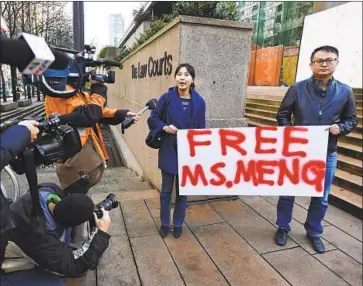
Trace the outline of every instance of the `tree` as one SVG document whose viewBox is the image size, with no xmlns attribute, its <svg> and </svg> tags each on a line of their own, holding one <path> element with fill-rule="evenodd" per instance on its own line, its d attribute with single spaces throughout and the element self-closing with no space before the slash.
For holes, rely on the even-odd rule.
<svg viewBox="0 0 363 286">
<path fill-rule="evenodd" d="M 72 24 L 72 20 L 69 16 L 65 14 L 64 9 L 66 2 L 58 2 L 16 1 L 1 1 L 0 6 L 1 14 L 8 25 L 9 30 L 8 35 L 11 38 L 16 38 L 22 32 L 33 34 L 44 38 L 47 43 L 51 45 L 60 46 L 70 48 L 73 46 Z M 17 77 L 17 71 L 16 67 L 11 67 L 11 80 L 12 84 L 13 100 L 17 101 L 16 95 Z M 5 82 L 2 79 L 2 88 L 4 89 Z"/>
</svg>

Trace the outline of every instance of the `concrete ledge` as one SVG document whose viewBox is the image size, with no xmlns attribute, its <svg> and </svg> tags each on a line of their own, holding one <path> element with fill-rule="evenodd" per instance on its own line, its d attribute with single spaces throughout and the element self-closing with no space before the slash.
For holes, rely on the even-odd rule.
<svg viewBox="0 0 363 286">
<path fill-rule="evenodd" d="M 8 103 L 2 103 L 0 106 L 0 111 L 3 112 L 9 111 L 15 109 L 16 109 L 17 105 L 18 106 L 17 102 L 10 102 Z"/>
<path fill-rule="evenodd" d="M 32 99 L 27 99 L 25 100 L 20 100 L 18 101 L 18 105 L 19 107 L 23 107 L 30 106 L 32 103 Z"/>
</svg>

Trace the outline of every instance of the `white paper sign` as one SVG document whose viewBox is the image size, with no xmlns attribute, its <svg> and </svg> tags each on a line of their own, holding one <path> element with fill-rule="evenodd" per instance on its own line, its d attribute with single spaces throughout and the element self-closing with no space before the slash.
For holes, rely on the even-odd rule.
<svg viewBox="0 0 363 286">
<path fill-rule="evenodd" d="M 324 184 L 328 137 L 327 126 L 311 126 L 307 127 L 296 126 L 292 127 L 255 127 L 189 130 L 179 130 L 177 134 L 178 147 L 179 191 L 181 195 L 266 195 L 271 196 L 278 195 L 307 196 L 322 197 Z"/>
</svg>

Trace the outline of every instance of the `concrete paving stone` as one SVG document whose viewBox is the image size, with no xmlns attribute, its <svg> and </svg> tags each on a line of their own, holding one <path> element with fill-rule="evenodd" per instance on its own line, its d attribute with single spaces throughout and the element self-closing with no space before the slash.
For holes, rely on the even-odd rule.
<svg viewBox="0 0 363 286">
<path fill-rule="evenodd" d="M 143 200 L 148 199 L 159 198 L 160 194 L 157 189 L 148 189 L 150 190 L 145 190 L 134 192 L 136 191 L 120 192 L 116 193 L 116 195 L 119 201 L 134 200 Z"/>
<path fill-rule="evenodd" d="M 141 280 L 141 284 L 147 286 L 156 286 L 185 285 L 170 254 L 161 237 L 159 235 L 153 236 L 132 238 L 131 243 L 139 273 Z"/>
<path fill-rule="evenodd" d="M 334 206 L 330 205 L 329 205 L 327 213 L 324 219 L 336 227 L 342 230 L 360 241 L 362 241 L 362 237 L 363 233 L 362 228 L 362 220 L 359 219 Z"/>
<path fill-rule="evenodd" d="M 188 207 L 186 211 L 186 218 L 185 220 L 188 225 L 188 226 L 193 227 L 197 226 L 213 224 L 217 223 L 224 222 L 224 219 L 217 213 L 215 211 L 210 205 L 206 204 L 207 205 L 193 205 Z"/>
<path fill-rule="evenodd" d="M 329 269 L 306 252 L 301 248 L 294 248 L 277 252 L 265 254 L 263 256 L 291 285 L 298 286 L 306 285 L 307 286 L 315 285 L 324 286 L 328 286 L 349 285 L 342 279 Z"/>
<path fill-rule="evenodd" d="M 276 211 L 276 207 L 272 205 L 268 202 L 262 198 L 258 196 L 248 196 L 250 197 L 244 196 L 240 196 L 240 199 L 250 207 L 271 223 L 275 225 L 276 221 L 276 215 L 277 217 Z"/>
<path fill-rule="evenodd" d="M 310 204 L 311 198 L 309 197 L 295 197 L 295 203 L 299 205 L 305 209 L 308 210 Z"/>
<path fill-rule="evenodd" d="M 327 226 L 324 230 L 324 232 L 322 236 L 324 239 L 328 241 L 342 251 L 357 261 L 362 264 L 362 242 L 350 236 L 344 232 L 333 226 Z"/>
<path fill-rule="evenodd" d="M 65 285 L 68 286 L 99 286 L 97 283 L 96 270 L 89 270 L 86 275 L 86 276 L 78 278 L 69 278 L 65 279 Z"/>
<path fill-rule="evenodd" d="M 152 216 L 152 217 L 156 218 L 160 218 L 160 199 L 158 198 L 156 199 L 146 199 L 145 202 L 147 205 Z"/>
<path fill-rule="evenodd" d="M 303 224 L 305 223 L 307 216 L 307 210 L 297 204 L 294 204 L 293 209 L 293 218 L 297 220 L 299 222 Z M 278 199 L 278 197 L 265 197 L 264 199 L 271 203 L 276 207 L 277 207 Z M 323 220 L 322 224 L 323 226 L 327 225 L 331 225 L 329 223 Z"/>
<path fill-rule="evenodd" d="M 135 201 L 125 201 L 121 202 L 121 206 L 125 221 L 127 231 L 130 238 L 134 238 L 136 237 L 154 235 L 158 234 L 158 232 L 148 209 L 143 200 L 139 200 Z"/>
<path fill-rule="evenodd" d="M 293 219 L 290 225 L 292 230 L 293 231 L 289 232 L 289 237 L 304 249 L 309 253 L 312 254 L 318 253 L 312 248 L 312 246 L 310 242 L 307 238 L 306 236 L 306 232 L 304 226 L 300 223 L 294 220 Z M 325 246 L 326 251 L 336 249 L 336 247 L 327 241 L 325 239 L 321 238 Z"/>
<path fill-rule="evenodd" d="M 357 262 L 341 251 L 339 250 L 332 250 L 321 254 L 317 254 L 313 256 L 317 259 L 339 276 L 345 280 L 345 281 L 354 286 L 360 286 L 363 284 L 362 273 L 362 265 Z"/>
<path fill-rule="evenodd" d="M 274 235 L 276 231 L 276 227 L 275 227 L 241 201 L 236 201 L 212 203 L 212 207 L 230 224 L 231 224 L 236 231 L 259 253 L 264 253 L 279 250 L 286 248 L 297 247 L 296 243 L 288 239 L 287 244 L 282 247 L 277 245 L 274 241 Z"/>
<path fill-rule="evenodd" d="M 138 275 L 132 252 L 127 236 L 112 236 L 110 240 L 110 245 L 101 258 L 99 265 L 97 269 L 97 286 L 121 285 L 128 286 L 140 285 L 140 281 Z"/>
<path fill-rule="evenodd" d="M 190 231 L 186 225 L 183 226 L 183 232 L 181 238 L 175 239 L 171 232 L 164 240 L 180 272 L 186 284 L 187 285 L 204 286 L 211 286 L 228 285 L 225 279 L 216 266 Z"/>
<path fill-rule="evenodd" d="M 255 286 L 259 285 L 263 286 L 268 285 L 289 285 L 271 266 L 226 223 L 221 223 L 212 225 L 196 227 L 192 230 L 198 239 L 215 263 L 231 285 L 242 285 L 246 286 L 251 285 Z"/>
</svg>

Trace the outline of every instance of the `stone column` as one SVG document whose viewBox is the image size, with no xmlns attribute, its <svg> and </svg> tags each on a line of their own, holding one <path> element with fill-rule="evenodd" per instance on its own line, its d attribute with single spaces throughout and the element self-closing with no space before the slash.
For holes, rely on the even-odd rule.
<svg viewBox="0 0 363 286">
<path fill-rule="evenodd" d="M 252 24 L 241 24 L 237 22 L 203 18 L 198 18 L 186 16 L 180 16 L 180 52 L 179 63 L 187 62 L 196 68 L 196 89 L 206 101 L 207 109 L 207 128 L 234 127 L 238 127 L 247 126 L 247 120 L 244 116 L 245 103 L 248 78 L 248 68 L 252 35 Z"/>
</svg>

